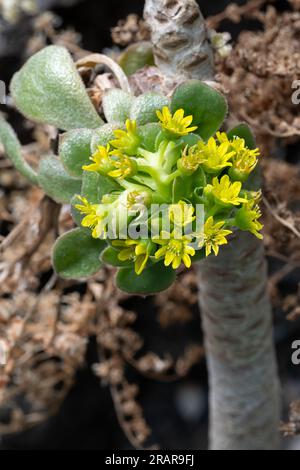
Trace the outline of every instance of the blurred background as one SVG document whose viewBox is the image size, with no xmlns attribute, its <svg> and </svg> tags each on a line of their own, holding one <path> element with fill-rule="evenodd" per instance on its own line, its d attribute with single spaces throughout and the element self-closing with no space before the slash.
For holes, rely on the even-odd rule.
<svg viewBox="0 0 300 470">
<path fill-rule="evenodd" d="M 127 297 L 116 293 L 109 283 L 109 273 L 91 281 L 88 285 L 82 283 L 57 285 L 55 292 L 47 285 L 52 275 L 51 268 L 44 259 L 48 247 L 46 239 L 42 252 L 31 263 L 28 286 L 19 294 L 12 278 L 3 289 L 0 305 L 0 324 L 7 329 L 9 312 L 26 315 L 39 293 L 43 293 L 39 308 L 24 343 L 31 361 L 15 364 L 13 383 L 0 381 L 0 449 L 132 449 L 132 428 L 145 447 L 157 445 L 164 449 L 207 449 L 208 393 L 207 375 L 202 345 L 200 314 L 197 304 L 197 285 L 194 273 L 183 273 L 174 288 L 154 298 Z M 126 46 L 112 39 L 111 29 L 130 14 L 143 15 L 143 0 L 103 0 L 61 1 L 47 2 L 54 16 L 22 16 L 16 24 L 0 19 L 0 79 L 8 84 L 12 75 L 32 52 L 55 38 L 87 51 L 115 54 Z M 291 343 L 300 337 L 299 298 L 299 262 L 294 259 L 300 244 L 271 216 L 266 221 L 266 244 L 270 276 L 270 288 L 274 309 L 276 346 L 283 389 L 284 407 L 283 420 L 288 421 L 289 403 L 300 398 L 300 369 L 291 362 Z M 285 202 L 292 214 L 299 216 L 299 135 L 283 136 L 261 131 L 259 137 L 267 163 L 264 169 L 267 195 L 277 188 L 276 203 Z M 1 239 L 10 233 L 35 196 L 25 183 L 9 165 L 0 151 Z M 234 10 L 221 21 L 216 17 L 212 24 L 232 35 L 233 61 L 242 57 L 241 51 L 246 39 L 241 38 L 240 49 L 236 49 L 242 31 L 257 31 L 262 34 L 272 21 L 271 17 L 262 23 L 258 15 L 246 14 L 233 22 Z M 259 104 L 263 109 L 271 109 L 282 123 L 289 112 L 296 120 L 297 110 L 286 110 L 291 76 L 284 78 L 275 74 L 272 79 L 266 78 L 265 92 L 270 94 Z M 51 130 L 25 123 L 16 111 L 0 107 L 7 113 L 30 157 L 34 160 L 35 145 L 44 146 Z M 47 331 L 58 294 L 62 313 L 72 326 L 49 347 L 45 358 L 40 336 Z M 300 14 L 296 2 L 280 1 L 274 3 L 277 22 L 287 14 L 295 16 L 284 21 L 298 21 L 294 40 L 300 33 Z M 219 15 L 231 2 L 224 0 L 210 2 L 198 0 L 204 17 Z M 224 58 L 217 58 L 218 71 L 224 77 L 223 84 L 228 87 L 235 72 L 233 62 Z M 248 79 L 242 88 L 232 92 L 232 105 L 237 110 L 236 95 L 250 106 L 252 81 Z M 97 304 L 98 312 L 92 327 L 80 324 L 81 315 L 87 319 Z M 284 448 L 300 450 L 300 437 L 284 439 Z M 238 5 L 253 4 L 253 12 L 262 3 L 262 12 L 267 12 L 264 3 L 237 1 Z M 252 119 L 259 119 L 260 106 L 249 110 Z M 286 90 L 281 103 L 276 94 L 276 86 Z M 118 332 L 111 327 L 111 312 L 115 313 Z M 124 361 L 121 348 L 129 348 L 129 360 Z M 66 214 L 61 222 L 66 228 L 70 222 Z M 73 346 L 63 348 L 58 341 L 70 342 Z M 57 379 L 47 382 L 52 373 Z M 44 326 L 37 333 L 39 321 Z M 253 45 L 253 50 L 259 50 L 258 43 Z M 115 38 L 120 36 L 120 30 L 115 31 Z M 272 126 L 280 126 L 274 118 Z M 120 340 L 120 328 L 125 334 Z M 291 127 L 289 115 L 286 120 Z M 17 323 L 8 327 L 17 328 Z"/>
</svg>

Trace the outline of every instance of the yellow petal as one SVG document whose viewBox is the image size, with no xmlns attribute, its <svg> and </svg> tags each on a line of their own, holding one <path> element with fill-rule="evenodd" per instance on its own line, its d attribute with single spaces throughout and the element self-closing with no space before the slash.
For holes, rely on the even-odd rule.
<svg viewBox="0 0 300 470">
<path fill-rule="evenodd" d="M 141 243 L 137 245 L 135 249 L 135 254 L 138 256 L 146 253 L 147 251 L 147 247 L 143 244 Z"/>
<path fill-rule="evenodd" d="M 146 265 L 148 260 L 148 255 L 144 256 L 138 256 L 138 257 L 135 262 L 135 271 L 137 275 L 140 275 L 145 268 Z"/>
<path fill-rule="evenodd" d="M 182 124 L 185 126 L 183 127 L 187 127 L 192 123 L 193 119 L 193 116 L 187 116 L 182 119 Z"/>
<path fill-rule="evenodd" d="M 190 246 L 186 246 L 185 249 L 186 254 L 193 256 L 195 255 L 195 250 L 194 248 Z"/>
<path fill-rule="evenodd" d="M 198 126 L 195 126 L 188 128 L 187 131 L 192 132 L 198 129 Z"/>
<path fill-rule="evenodd" d="M 189 254 L 185 254 L 182 259 L 186 267 L 189 268 L 191 267 L 191 258 L 187 255 Z"/>
<path fill-rule="evenodd" d="M 155 258 L 158 259 L 161 257 L 165 256 L 166 251 L 166 247 L 163 247 L 159 249 L 155 254 Z"/>
<path fill-rule="evenodd" d="M 182 109 L 178 109 L 175 113 L 173 117 L 174 121 L 179 122 L 183 119 L 184 115 L 184 110 Z"/>
<path fill-rule="evenodd" d="M 170 120 L 172 117 L 171 113 L 168 107 L 169 106 L 164 106 L 162 110 L 163 118 L 165 120 Z"/>
<path fill-rule="evenodd" d="M 167 252 L 165 257 L 165 261 L 164 262 L 165 266 L 169 266 L 172 262 L 175 257 L 174 253 L 170 252 Z"/>
<path fill-rule="evenodd" d="M 132 250 L 129 248 L 122 250 L 118 255 L 118 259 L 121 261 L 125 261 L 131 258 L 132 254 Z"/>
<path fill-rule="evenodd" d="M 162 111 L 157 110 L 156 113 L 157 116 L 160 121 L 163 121 L 164 118 L 161 112 Z"/>
<path fill-rule="evenodd" d="M 208 243 L 208 245 L 207 243 L 205 247 L 206 257 L 207 257 L 209 256 L 211 252 L 211 248 L 212 248 L 210 243 Z"/>
<path fill-rule="evenodd" d="M 180 266 L 181 262 L 181 257 L 179 256 L 175 256 L 172 263 L 172 267 L 173 269 L 177 269 Z"/>
<path fill-rule="evenodd" d="M 219 252 L 219 246 L 217 245 L 213 245 L 212 248 L 215 254 L 215 256 L 217 256 Z"/>
</svg>

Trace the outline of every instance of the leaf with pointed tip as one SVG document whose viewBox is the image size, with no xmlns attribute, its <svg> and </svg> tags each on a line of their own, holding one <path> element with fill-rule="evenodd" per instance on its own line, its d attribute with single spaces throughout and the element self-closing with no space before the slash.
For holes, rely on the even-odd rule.
<svg viewBox="0 0 300 470">
<path fill-rule="evenodd" d="M 130 108 L 131 108 L 134 97 L 128 93 L 120 89 L 115 88 L 107 91 L 103 97 L 102 103 L 104 114 L 106 119 L 109 123 L 124 122 L 129 118 Z"/>
<path fill-rule="evenodd" d="M 147 92 L 142 95 L 138 96 L 134 101 L 130 113 L 130 120 L 136 120 L 138 125 L 144 125 L 153 122 L 157 122 L 158 120 L 156 113 L 157 110 L 161 110 L 165 106 L 169 106 L 169 100 L 164 96 L 157 93 L 151 92 Z"/>
<path fill-rule="evenodd" d="M 116 279 L 116 283 L 119 288 L 127 293 L 145 295 L 154 294 L 165 290 L 172 285 L 176 278 L 176 271 L 169 267 L 165 267 L 163 263 L 162 262 L 152 265 L 146 269 L 139 275 L 135 274 L 134 268 L 123 268 L 119 269 Z"/>
<path fill-rule="evenodd" d="M 42 159 L 39 166 L 38 177 L 39 184 L 48 196 L 57 202 L 62 203 L 69 203 L 74 194 L 80 194 L 81 188 L 81 180 L 70 176 L 66 171 L 59 159 L 54 156 L 49 156 Z"/>
<path fill-rule="evenodd" d="M 154 65 L 154 61 L 153 48 L 151 42 L 144 41 L 133 44 L 126 48 L 119 59 L 119 63 L 122 68 L 128 77 L 133 74 L 133 73 L 147 65 Z"/>
<path fill-rule="evenodd" d="M 66 233 L 57 239 L 53 248 L 52 259 L 55 272 L 65 279 L 75 279 L 86 278 L 97 273 L 101 269 L 102 265 L 100 258 L 101 252 L 106 245 L 106 242 L 102 240 L 92 238 L 86 231 L 80 228 L 76 228 Z"/>
<path fill-rule="evenodd" d="M 193 116 L 192 126 L 198 126 L 197 132 L 205 140 L 212 136 L 221 126 L 226 117 L 228 110 L 227 102 L 223 95 L 211 87 L 198 80 L 192 79 L 179 85 L 174 91 L 171 102 L 171 109 L 173 113 L 177 110 L 182 108 L 185 112 L 185 116 L 189 115 Z"/>
<path fill-rule="evenodd" d="M 99 204 L 103 196 L 110 193 L 115 190 L 120 189 L 120 187 L 112 178 L 105 176 L 99 174 L 94 172 L 84 171 L 83 174 L 81 193 L 82 196 L 86 198 L 90 203 L 95 204 Z"/>
<path fill-rule="evenodd" d="M 16 134 L 11 126 L 6 122 L 2 116 L 0 116 L 0 142 L 3 146 L 5 150 L 7 156 L 12 162 L 17 170 L 26 178 L 34 184 L 38 186 L 38 178 L 37 174 L 25 160 L 22 155 L 22 150 L 21 145 L 18 139 Z"/>
<path fill-rule="evenodd" d="M 94 131 L 91 142 L 91 151 L 92 153 L 96 152 L 98 146 L 106 146 L 111 140 L 115 139 L 114 130 L 120 129 L 124 128 L 124 124 L 118 123 L 108 123 L 99 128 Z"/>
<path fill-rule="evenodd" d="M 71 176 L 81 177 L 83 172 L 82 166 L 90 163 L 89 159 L 91 155 L 91 141 L 93 133 L 93 130 L 89 129 L 74 129 L 60 135 L 59 148 L 59 155 L 62 162 L 65 168 Z"/>
<path fill-rule="evenodd" d="M 100 126 L 103 122 L 97 113 L 88 96 L 83 83 L 78 73 L 70 55 L 65 48 L 58 46 L 48 46 L 31 57 L 20 70 L 14 76 L 11 83 L 11 93 L 17 107 L 23 115 L 32 120 L 37 122 L 48 123 L 64 130 L 76 128 L 95 128 Z"/>
<path fill-rule="evenodd" d="M 129 261 L 123 261 L 119 260 L 118 255 L 119 252 L 113 248 L 109 246 L 103 250 L 101 254 L 101 261 L 105 264 L 106 264 L 117 267 L 129 267 L 133 265 L 132 261 L 128 260 Z"/>
</svg>

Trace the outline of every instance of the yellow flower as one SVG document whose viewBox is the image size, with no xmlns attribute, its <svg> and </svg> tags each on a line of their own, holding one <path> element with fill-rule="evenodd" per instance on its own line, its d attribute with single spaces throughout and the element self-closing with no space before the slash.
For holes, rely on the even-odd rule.
<svg viewBox="0 0 300 470">
<path fill-rule="evenodd" d="M 201 162 L 205 171 L 208 173 L 215 173 L 219 172 L 224 168 L 232 166 L 232 164 L 229 160 L 231 159 L 235 152 L 229 150 L 230 144 L 226 142 L 222 142 L 219 146 L 215 140 L 212 136 L 207 143 L 200 141 L 197 144 L 194 151 L 197 153 L 200 152 Z"/>
<path fill-rule="evenodd" d="M 106 147 L 102 146 L 98 146 L 97 150 L 90 158 L 94 163 L 82 167 L 84 170 L 98 172 L 104 175 L 108 175 L 114 178 L 125 178 L 131 176 L 136 173 L 137 167 L 136 162 L 132 159 L 118 150 L 110 150 L 110 146 L 109 143 Z"/>
<path fill-rule="evenodd" d="M 98 172 L 105 175 L 113 168 L 110 156 L 110 147 L 108 144 L 106 147 L 102 146 L 98 146 L 97 151 L 89 158 L 95 163 L 93 163 L 89 165 L 84 165 L 82 168 L 83 170 L 90 171 Z"/>
<path fill-rule="evenodd" d="M 184 227 L 185 226 L 192 223 L 195 219 L 194 212 L 194 207 L 190 204 L 188 204 L 182 200 L 178 202 L 178 203 L 170 205 L 169 210 L 169 216 L 172 223 L 176 226 Z"/>
<path fill-rule="evenodd" d="M 197 146 L 190 147 L 186 146 L 182 153 L 182 158 L 178 161 L 179 167 L 190 172 L 195 172 L 198 168 L 201 163 L 203 163 L 203 158 L 200 152 L 197 151 Z"/>
<path fill-rule="evenodd" d="M 220 142 L 218 143 L 228 143 L 230 142 L 226 133 L 224 132 L 218 132 L 220 131 L 216 132 L 216 136 L 218 141 Z"/>
<path fill-rule="evenodd" d="M 131 156 L 136 155 L 139 146 L 141 141 L 140 137 L 138 136 L 137 129 L 136 121 L 130 121 L 128 118 L 126 121 L 126 131 L 121 129 L 114 130 L 114 134 L 116 138 L 109 143 L 117 149 Z"/>
<path fill-rule="evenodd" d="M 127 208 L 130 208 L 137 205 L 143 205 L 147 206 L 151 203 L 152 197 L 151 192 L 145 190 L 141 191 L 137 191 L 135 190 L 130 192 L 127 195 Z"/>
<path fill-rule="evenodd" d="M 237 138 L 231 141 L 231 147 L 234 152 L 234 155 L 232 159 L 233 169 L 239 172 L 243 175 L 248 176 L 254 169 L 256 167 L 260 153 L 258 148 L 251 150 L 246 147 L 244 139 Z"/>
<path fill-rule="evenodd" d="M 93 238 L 99 238 L 104 236 L 106 232 L 107 224 L 107 220 L 108 212 L 105 206 L 101 204 L 90 204 L 85 197 L 77 196 L 77 197 L 81 202 L 81 204 L 76 204 L 75 208 L 81 212 L 81 214 L 85 214 L 85 217 L 82 219 L 81 224 L 83 227 L 87 227 L 91 229 Z"/>
<path fill-rule="evenodd" d="M 189 127 L 193 120 L 193 116 L 188 116 L 184 117 L 184 109 L 179 109 L 175 112 L 173 117 L 168 107 L 164 106 L 162 110 L 156 112 L 158 118 L 161 122 L 162 126 L 165 130 L 178 137 L 186 135 L 192 132 L 197 129 L 197 126 Z"/>
<path fill-rule="evenodd" d="M 89 215 L 96 211 L 96 209 L 97 205 L 93 204 L 90 204 L 88 200 L 86 198 L 79 195 L 76 195 L 77 199 L 82 203 L 80 204 L 76 204 L 74 207 L 78 210 L 83 214 Z"/>
<path fill-rule="evenodd" d="M 217 257 L 219 250 L 219 245 L 223 245 L 228 243 L 226 236 L 232 233 L 232 231 L 223 229 L 225 222 L 221 221 L 214 223 L 214 219 L 211 215 L 207 220 L 204 225 L 204 240 L 200 242 L 199 247 L 203 246 L 203 243 L 205 247 L 206 257 L 210 255 L 212 250 Z"/>
<path fill-rule="evenodd" d="M 244 139 L 236 137 L 230 141 L 227 135 L 223 132 L 224 133 L 217 132 L 216 136 L 218 140 L 221 144 L 225 143 L 229 144 L 229 148 L 233 153 L 232 160 L 232 167 L 229 171 L 229 173 L 233 178 L 241 181 L 245 181 L 251 172 L 253 171 L 257 164 L 260 153 L 258 148 L 254 149 L 250 149 L 247 147 Z"/>
<path fill-rule="evenodd" d="M 224 175 L 219 181 L 217 177 L 213 177 L 212 185 L 207 185 L 204 191 L 207 192 L 211 192 L 219 204 L 227 207 L 231 205 L 239 205 L 247 201 L 245 198 L 238 197 L 242 186 L 241 182 L 231 182 L 228 175 Z"/>
<path fill-rule="evenodd" d="M 113 178 L 118 178 L 123 179 L 127 177 L 133 176 L 136 172 L 137 169 L 137 165 L 135 161 L 131 158 L 118 152 L 115 152 L 111 158 L 111 162 L 114 169 L 108 172 L 108 175 Z M 111 154 L 113 153 L 112 151 Z"/>
<path fill-rule="evenodd" d="M 180 265 L 182 261 L 188 269 L 191 265 L 191 259 L 190 257 L 195 255 L 195 249 L 188 245 L 191 241 L 191 237 L 187 236 L 182 236 L 176 239 L 174 231 L 170 234 L 165 232 L 161 232 L 161 237 L 159 238 L 153 239 L 153 242 L 161 246 L 155 254 L 156 259 L 164 258 L 164 263 L 166 267 L 172 264 L 172 269 L 177 269 Z"/>
<path fill-rule="evenodd" d="M 258 239 L 263 239 L 263 235 L 259 231 L 264 227 L 258 220 L 262 215 L 259 207 L 256 203 L 256 199 L 251 199 L 244 204 L 236 213 L 235 218 L 235 222 L 238 228 L 244 231 L 248 231 L 255 235 Z"/>
<path fill-rule="evenodd" d="M 148 240 L 136 240 L 128 239 L 126 240 L 116 240 L 112 241 L 112 245 L 117 248 L 122 248 L 118 255 L 118 259 L 121 261 L 125 261 L 130 260 L 134 261 L 136 275 L 140 275 L 142 273 L 146 266 L 152 246 L 153 246 L 152 242 Z"/>
</svg>

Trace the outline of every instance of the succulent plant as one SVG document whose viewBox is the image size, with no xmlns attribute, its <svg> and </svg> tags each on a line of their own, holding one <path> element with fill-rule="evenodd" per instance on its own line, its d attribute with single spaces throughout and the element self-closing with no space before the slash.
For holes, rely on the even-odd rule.
<svg viewBox="0 0 300 470">
<path fill-rule="evenodd" d="M 11 94 L 18 109 L 26 117 L 37 122 L 48 123 L 58 128 L 60 132 L 58 154 L 42 157 L 37 173 L 23 160 L 19 141 L 10 125 L 1 117 L 0 124 L 0 138 L 9 157 L 19 171 L 33 183 L 41 187 L 47 195 L 59 203 L 70 205 L 76 228 L 58 238 L 53 248 L 53 265 L 57 273 L 64 278 L 85 278 L 99 271 L 103 263 L 117 267 L 116 281 L 119 288 L 127 292 L 145 295 L 166 289 L 175 281 L 177 269 L 184 264 L 188 269 L 193 262 L 219 252 L 219 247 L 230 241 L 230 235 L 237 229 L 251 232 L 261 238 L 260 211 L 258 207 L 260 193 L 247 190 L 247 181 L 255 169 L 259 153 L 250 130 L 246 124 L 241 124 L 228 132 L 220 132 L 228 111 L 226 99 L 217 91 L 199 80 L 188 80 L 178 86 L 170 98 L 151 92 L 136 97 L 120 89 L 108 90 L 103 99 L 104 121 L 95 110 L 69 53 L 60 46 L 49 46 L 33 56 L 13 78 L 11 85 Z M 199 205 L 202 209 L 201 213 L 196 212 Z M 167 209 L 161 212 L 161 204 Z"/>
</svg>

